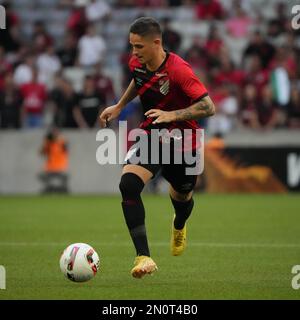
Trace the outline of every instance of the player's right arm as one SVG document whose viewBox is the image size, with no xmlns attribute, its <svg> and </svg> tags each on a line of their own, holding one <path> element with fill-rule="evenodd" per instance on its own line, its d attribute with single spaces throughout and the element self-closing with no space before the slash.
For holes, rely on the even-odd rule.
<svg viewBox="0 0 300 320">
<path fill-rule="evenodd" d="M 124 107 L 137 96 L 137 89 L 136 91 L 134 80 L 132 80 L 129 85 L 127 89 L 121 98 L 118 103 L 112 106 L 105 108 L 103 112 L 99 115 L 100 125 L 102 127 L 106 127 L 107 123 L 108 122 L 118 117 Z"/>
</svg>

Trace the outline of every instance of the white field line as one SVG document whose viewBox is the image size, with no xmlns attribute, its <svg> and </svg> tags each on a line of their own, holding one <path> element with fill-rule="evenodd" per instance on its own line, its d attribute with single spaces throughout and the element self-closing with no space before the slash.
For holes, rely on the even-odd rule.
<svg viewBox="0 0 300 320">
<path fill-rule="evenodd" d="M 224 248 L 300 248 L 300 243 L 225 243 L 203 242 L 192 242 L 192 241 L 188 243 L 188 246 L 195 247 L 203 247 Z M 68 245 L 68 242 L 0 242 L 0 247 L 12 246 L 15 247 L 19 246 L 26 247 L 33 247 L 37 246 L 46 247 L 60 247 L 58 246 L 64 247 Z M 102 242 L 92 243 L 93 246 L 105 246 L 109 247 L 113 246 L 120 247 L 125 247 L 132 246 L 132 244 L 129 240 L 128 242 Z M 150 242 L 150 246 L 169 246 L 169 242 Z"/>
</svg>

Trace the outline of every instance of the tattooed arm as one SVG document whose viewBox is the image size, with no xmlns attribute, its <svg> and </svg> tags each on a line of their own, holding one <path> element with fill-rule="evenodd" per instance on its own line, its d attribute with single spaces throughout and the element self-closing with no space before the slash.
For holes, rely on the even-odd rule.
<svg viewBox="0 0 300 320">
<path fill-rule="evenodd" d="M 194 120 L 196 120 L 202 118 L 211 116 L 215 114 L 215 108 L 214 104 L 208 95 L 198 102 L 185 109 L 178 110 L 174 111 L 175 115 L 175 121 Z"/>
<path fill-rule="evenodd" d="M 158 109 L 151 109 L 144 114 L 148 117 L 152 117 L 157 118 L 153 122 L 154 124 L 159 123 L 164 123 L 176 121 L 195 120 L 202 118 L 211 116 L 215 114 L 215 107 L 212 101 L 208 95 L 196 103 L 187 108 L 168 112 Z"/>
</svg>

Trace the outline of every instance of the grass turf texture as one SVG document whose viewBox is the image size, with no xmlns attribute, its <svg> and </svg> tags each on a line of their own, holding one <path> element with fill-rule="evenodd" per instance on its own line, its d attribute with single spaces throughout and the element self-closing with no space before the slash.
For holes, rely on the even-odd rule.
<svg viewBox="0 0 300 320">
<path fill-rule="evenodd" d="M 121 210 L 119 197 L 109 196 L 83 196 L 1 197 L 0 202 L 0 265 L 6 266 L 7 278 L 7 290 L 0 290 L 0 299 L 101 299 L 105 300 L 122 299 L 300 299 L 300 290 L 293 290 L 291 286 L 292 275 L 291 270 L 293 265 L 300 264 L 300 197 L 296 195 L 196 195 L 194 211 L 188 223 L 188 247 L 181 257 L 171 257 L 169 249 L 169 241 L 173 211 L 168 197 L 144 195 L 148 236 L 152 255 L 159 268 L 158 272 L 141 280 L 132 278 L 130 273 L 135 253 L 133 249 Z M 93 246 L 101 257 L 101 269 L 95 278 L 86 283 L 74 283 L 64 278 L 59 269 L 60 254 L 66 246 L 75 242 L 86 242 Z"/>
</svg>

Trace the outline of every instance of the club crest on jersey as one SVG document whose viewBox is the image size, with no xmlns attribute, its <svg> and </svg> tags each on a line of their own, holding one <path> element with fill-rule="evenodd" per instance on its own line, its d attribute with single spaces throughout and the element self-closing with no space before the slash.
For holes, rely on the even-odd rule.
<svg viewBox="0 0 300 320">
<path fill-rule="evenodd" d="M 160 90 L 159 88 L 160 92 L 164 95 L 167 95 L 169 92 L 169 78 L 168 80 L 164 81 L 166 80 L 160 80 L 159 82 Z"/>
</svg>

